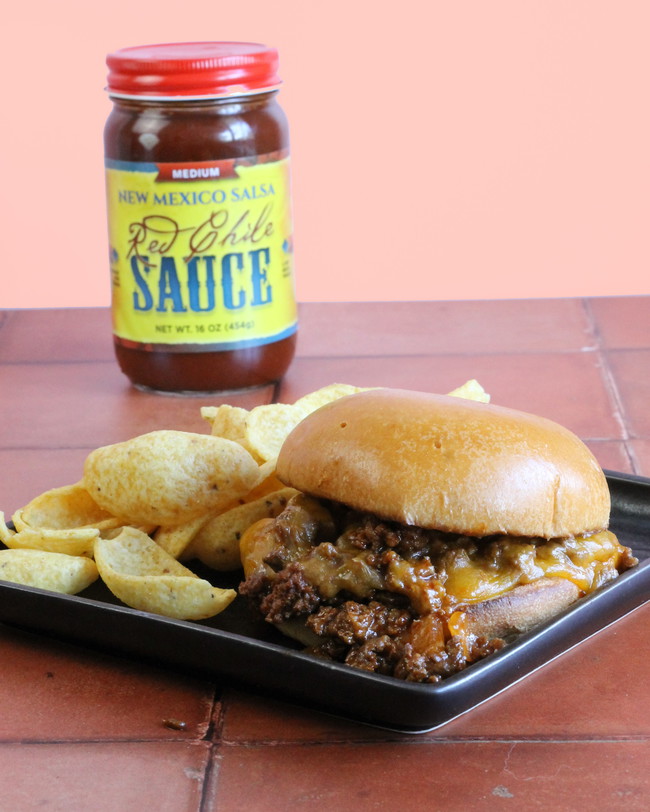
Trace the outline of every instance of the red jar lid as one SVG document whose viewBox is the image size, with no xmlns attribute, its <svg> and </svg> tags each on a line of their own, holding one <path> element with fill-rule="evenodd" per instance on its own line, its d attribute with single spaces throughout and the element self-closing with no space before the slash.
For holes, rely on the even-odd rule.
<svg viewBox="0 0 650 812">
<path fill-rule="evenodd" d="M 124 48 L 109 54 L 106 60 L 109 69 L 107 90 L 112 96 L 163 99 L 183 97 L 187 98 L 222 97 L 263 92 L 279 87 L 277 50 L 258 43 L 236 42 L 191 42 L 161 44 Z"/>
</svg>

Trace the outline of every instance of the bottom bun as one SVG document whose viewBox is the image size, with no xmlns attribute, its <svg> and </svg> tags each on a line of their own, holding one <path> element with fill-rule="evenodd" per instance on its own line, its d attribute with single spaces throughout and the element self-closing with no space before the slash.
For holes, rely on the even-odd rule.
<svg viewBox="0 0 650 812">
<path fill-rule="evenodd" d="M 581 596 L 575 584 L 563 578 L 542 578 L 529 584 L 518 586 L 503 595 L 468 606 L 453 613 L 448 621 L 449 636 L 457 636 L 467 640 L 471 638 L 509 638 L 528 631 L 550 619 L 566 609 Z M 305 620 L 291 619 L 273 623 L 280 632 L 309 648 L 317 648 L 324 640 L 305 625 Z"/>
<path fill-rule="evenodd" d="M 450 631 L 454 634 L 462 633 L 476 637 L 498 638 L 507 638 L 527 631 L 560 613 L 579 598 L 580 592 L 575 584 L 563 578 L 542 578 L 529 584 L 521 585 L 498 597 L 472 605 L 461 611 L 454 613 L 449 620 Z"/>
</svg>

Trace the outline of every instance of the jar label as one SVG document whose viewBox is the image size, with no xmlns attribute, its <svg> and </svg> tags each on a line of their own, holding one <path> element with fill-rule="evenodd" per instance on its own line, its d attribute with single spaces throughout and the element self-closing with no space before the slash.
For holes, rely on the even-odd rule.
<svg viewBox="0 0 650 812">
<path fill-rule="evenodd" d="M 275 153 L 251 158 L 226 161 L 168 163 L 148 163 L 106 160 L 106 175 L 114 333 L 123 343 L 154 348 L 205 351 L 228 350 L 274 342 L 295 333 L 297 320 L 293 272 L 292 233 L 288 155 Z"/>
</svg>

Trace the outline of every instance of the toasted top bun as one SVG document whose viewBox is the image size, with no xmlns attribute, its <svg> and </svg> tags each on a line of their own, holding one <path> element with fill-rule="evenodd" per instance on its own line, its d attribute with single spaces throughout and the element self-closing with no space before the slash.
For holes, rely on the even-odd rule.
<svg viewBox="0 0 650 812">
<path fill-rule="evenodd" d="M 604 473 L 589 450 L 573 433 L 552 421 L 515 410 L 447 396 L 392 389 L 376 389 L 341 398 L 310 414 L 292 431 L 284 443 L 277 462 L 277 475 L 284 483 L 313 496 L 339 501 L 353 508 L 405 524 L 476 536 L 499 534 L 561 538 L 608 527 L 611 500 Z"/>
</svg>

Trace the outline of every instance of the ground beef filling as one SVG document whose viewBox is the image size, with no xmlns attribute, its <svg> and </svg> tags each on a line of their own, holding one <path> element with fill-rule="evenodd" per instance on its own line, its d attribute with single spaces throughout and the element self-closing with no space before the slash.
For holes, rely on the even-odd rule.
<svg viewBox="0 0 650 812">
<path fill-rule="evenodd" d="M 448 620 L 462 605 L 489 598 L 481 592 L 489 582 L 492 589 L 505 590 L 554 572 L 553 567 L 569 570 L 585 593 L 618 574 L 614 561 L 623 569 L 634 563 L 629 550 L 619 545 L 612 533 L 596 541 L 563 542 L 529 539 L 475 539 L 383 521 L 375 516 L 357 513 L 334 503 L 323 503 L 302 495 L 293 498 L 281 515 L 265 527 L 256 543 L 261 544 L 263 564 L 240 585 L 240 593 L 249 597 L 268 622 L 275 624 L 297 620 L 311 633 L 310 652 L 362 669 L 415 682 L 435 682 L 502 648 L 506 641 L 451 633 Z"/>
</svg>

